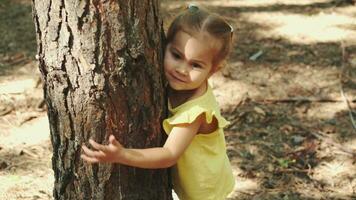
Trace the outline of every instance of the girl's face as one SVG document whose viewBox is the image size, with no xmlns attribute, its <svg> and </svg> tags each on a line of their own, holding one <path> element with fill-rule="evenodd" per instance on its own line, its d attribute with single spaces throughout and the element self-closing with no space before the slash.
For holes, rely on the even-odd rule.
<svg viewBox="0 0 356 200">
<path fill-rule="evenodd" d="M 217 51 L 213 44 L 217 44 L 216 43 L 213 38 L 205 34 L 199 33 L 196 37 L 192 36 L 185 32 L 179 30 L 176 34 L 173 40 L 167 46 L 165 52 L 164 63 L 165 75 L 171 88 L 175 90 L 194 90 L 206 85 L 204 85 L 209 77 L 213 74 L 213 69 L 212 62 L 215 55 Z"/>
</svg>

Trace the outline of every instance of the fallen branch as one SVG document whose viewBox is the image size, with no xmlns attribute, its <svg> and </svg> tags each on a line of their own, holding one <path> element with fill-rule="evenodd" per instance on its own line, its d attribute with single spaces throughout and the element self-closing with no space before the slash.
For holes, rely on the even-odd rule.
<svg viewBox="0 0 356 200">
<path fill-rule="evenodd" d="M 317 133 L 313 132 L 308 132 L 317 138 L 325 142 L 325 143 L 329 144 L 338 148 L 344 152 L 348 154 L 350 154 L 354 157 L 356 158 L 356 151 L 355 151 L 344 146 L 333 141 L 330 137 L 325 134 L 321 132 Z"/>
<path fill-rule="evenodd" d="M 255 100 L 256 102 L 267 103 L 286 103 L 303 102 L 317 102 L 326 103 L 331 102 L 329 103 L 340 102 L 344 102 L 344 100 L 343 99 L 333 98 L 317 98 L 299 97 L 293 97 L 295 98 L 290 98 L 272 99 L 267 99 Z M 350 101 L 356 104 L 356 99 L 354 99 Z"/>
<path fill-rule="evenodd" d="M 30 151 L 26 149 L 22 149 L 19 154 L 20 155 L 28 154 L 27 155 L 34 158 L 38 158 L 38 155 L 34 154 L 36 153 L 33 153 Z"/>
<path fill-rule="evenodd" d="M 342 98 L 343 96 L 344 101 L 347 106 L 349 115 L 352 125 L 354 129 L 355 131 L 356 129 L 356 125 L 355 121 L 353 117 L 353 112 L 349 102 L 343 90 L 342 84 L 340 87 L 340 91 Z"/>
<path fill-rule="evenodd" d="M 33 119 L 38 118 L 38 115 L 40 114 L 36 113 L 30 113 L 27 115 L 24 116 L 26 117 L 23 117 L 19 124 L 20 124 L 20 126 L 26 123 L 27 122 L 32 120 Z"/>
<path fill-rule="evenodd" d="M 341 42 L 342 54 L 342 64 L 340 72 L 340 92 L 343 99 L 348 109 L 349 116 L 353 127 L 355 132 L 356 130 L 356 125 L 355 121 L 353 117 L 353 112 L 349 102 L 347 98 L 345 93 L 344 93 L 342 81 L 343 73 L 345 69 L 345 47 L 343 42 Z"/>
<path fill-rule="evenodd" d="M 12 111 L 15 109 L 11 106 L 7 107 L 5 109 L 1 110 L 0 111 L 0 116 L 4 116 L 12 112 Z"/>
<path fill-rule="evenodd" d="M 253 193 L 249 193 L 244 191 L 238 190 L 236 192 L 247 195 L 252 196 L 256 194 Z"/>
<path fill-rule="evenodd" d="M 287 168 L 285 169 L 279 169 L 275 170 L 275 172 L 282 173 L 292 173 L 296 172 L 301 173 L 305 173 L 310 174 L 312 170 L 310 169 L 293 169 Z"/>
</svg>

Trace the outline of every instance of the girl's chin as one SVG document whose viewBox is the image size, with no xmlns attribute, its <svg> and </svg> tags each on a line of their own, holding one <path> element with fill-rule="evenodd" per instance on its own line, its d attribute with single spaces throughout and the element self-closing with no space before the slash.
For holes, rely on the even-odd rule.
<svg viewBox="0 0 356 200">
<path fill-rule="evenodd" d="M 173 84 L 169 84 L 170 88 L 171 88 L 175 90 L 185 90 L 184 87 L 175 85 Z"/>
<path fill-rule="evenodd" d="M 170 88 L 174 89 L 175 90 L 190 90 L 184 86 L 185 85 L 173 83 L 169 83 Z"/>
<path fill-rule="evenodd" d="M 171 89 L 178 91 L 193 91 L 197 89 L 198 88 L 191 88 L 184 85 L 178 84 L 174 84 L 170 83 L 169 85 Z"/>
</svg>

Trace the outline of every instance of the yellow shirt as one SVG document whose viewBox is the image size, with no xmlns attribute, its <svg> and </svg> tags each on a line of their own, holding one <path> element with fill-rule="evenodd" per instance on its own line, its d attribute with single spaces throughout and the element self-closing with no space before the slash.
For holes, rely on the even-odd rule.
<svg viewBox="0 0 356 200">
<path fill-rule="evenodd" d="M 220 115 L 219 107 L 209 85 L 207 90 L 202 96 L 186 102 L 175 108 L 171 108 L 169 103 L 169 109 L 171 116 L 163 121 L 163 128 L 168 135 L 173 127 L 178 124 L 187 123 L 192 123 L 200 114 L 205 113 L 207 123 L 211 123 L 214 116 L 218 122 L 218 127 L 216 131 L 208 134 L 197 134 L 173 168 L 172 173 L 173 183 L 173 187 L 180 200 L 223 200 L 232 191 L 235 182 L 229 160 L 226 153 L 226 144 L 224 136 L 223 129 L 229 123 Z"/>
</svg>

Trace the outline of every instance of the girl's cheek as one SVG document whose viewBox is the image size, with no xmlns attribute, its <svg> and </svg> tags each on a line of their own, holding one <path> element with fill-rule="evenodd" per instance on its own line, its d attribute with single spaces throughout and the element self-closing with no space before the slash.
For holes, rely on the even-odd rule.
<svg viewBox="0 0 356 200">
<path fill-rule="evenodd" d="M 164 67 L 165 69 L 169 67 L 170 63 L 170 61 L 168 60 L 170 60 L 168 56 L 166 55 L 164 58 Z"/>
<path fill-rule="evenodd" d="M 167 67 L 171 69 L 171 68 L 175 68 L 173 67 L 177 64 L 176 61 L 172 58 L 168 58 L 166 62 Z"/>
</svg>

